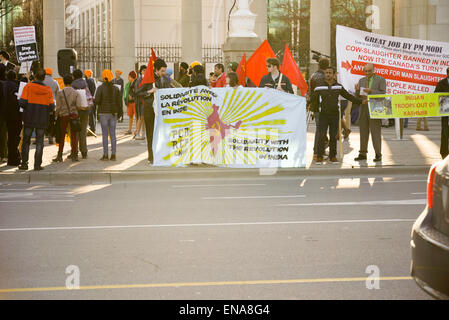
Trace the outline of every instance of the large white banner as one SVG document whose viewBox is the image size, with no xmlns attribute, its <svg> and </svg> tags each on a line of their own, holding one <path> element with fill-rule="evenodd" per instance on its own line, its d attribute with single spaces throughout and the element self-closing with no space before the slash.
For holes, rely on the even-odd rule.
<svg viewBox="0 0 449 320">
<path fill-rule="evenodd" d="M 337 54 L 337 64 L 340 82 L 348 91 L 354 91 L 355 84 L 364 76 L 364 66 L 368 63 L 374 63 L 376 74 L 383 77 L 387 80 L 387 94 L 408 94 L 433 93 L 437 82 L 446 76 L 446 70 L 449 66 L 449 43 L 404 38 L 381 35 L 341 26 L 337 26 L 336 42 Z"/>
<path fill-rule="evenodd" d="M 275 168 L 306 167 L 306 102 L 304 98 L 272 89 L 246 88 L 240 87 L 236 89 L 228 88 L 211 89 L 202 86 L 193 88 L 159 89 L 156 94 L 156 115 L 153 146 L 155 166 L 182 166 L 201 163 L 234 168 Z"/>
</svg>

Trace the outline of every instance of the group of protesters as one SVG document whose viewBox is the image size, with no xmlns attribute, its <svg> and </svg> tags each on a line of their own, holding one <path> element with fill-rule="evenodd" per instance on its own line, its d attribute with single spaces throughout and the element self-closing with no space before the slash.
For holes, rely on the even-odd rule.
<svg viewBox="0 0 449 320">
<path fill-rule="evenodd" d="M 59 163 L 64 161 L 63 157 L 66 135 L 70 137 L 71 152 L 67 158 L 74 162 L 79 162 L 79 151 L 83 160 L 88 158 L 87 136 L 95 135 L 96 121 L 99 120 L 102 132 L 103 154 L 100 161 L 117 161 L 117 143 L 116 132 L 117 122 L 122 122 L 124 105 L 129 119 L 129 130 L 125 133 L 137 140 L 147 140 L 148 164 L 154 164 L 154 156 L 152 147 L 155 116 L 153 104 L 156 90 L 166 88 L 205 86 L 212 88 L 224 87 L 239 88 L 239 78 L 236 72 L 238 64 L 234 62 L 229 64 L 226 71 L 223 64 L 216 64 L 213 71 L 207 78 L 204 66 L 198 60 L 189 64 L 185 62 L 180 63 L 178 76 L 173 78 L 173 72 L 162 59 L 155 60 L 153 65 L 154 75 L 154 82 L 145 81 L 147 66 L 143 65 L 137 72 L 133 70 L 129 72 L 127 84 L 122 78 L 123 71 L 117 70 L 114 76 L 111 70 L 102 70 L 101 83 L 98 87 L 90 70 L 75 70 L 63 77 L 63 90 L 53 78 L 51 69 L 38 69 L 23 76 L 18 74 L 17 67 L 10 63 L 8 53 L 0 51 L 0 160 L 10 166 L 18 166 L 20 170 L 28 170 L 28 158 L 32 135 L 36 138 L 36 148 L 34 166 L 35 171 L 43 171 L 42 162 L 45 135 L 49 136 L 49 144 L 54 144 L 53 137 L 58 145 L 58 155 L 52 162 Z M 337 154 L 337 140 L 348 137 L 351 132 L 342 118 L 349 99 L 354 105 L 360 105 L 359 123 L 360 127 L 360 152 L 355 161 L 367 160 L 368 139 L 371 133 L 375 154 L 374 162 L 382 162 L 381 139 L 381 120 L 370 119 L 367 98 L 370 94 L 386 94 L 386 80 L 375 74 L 374 65 L 369 63 L 364 66 L 365 75 L 354 88 L 355 95 L 350 94 L 336 79 L 336 71 L 324 57 L 319 63 L 319 70 L 312 75 L 307 96 L 309 112 L 313 113 L 317 125 L 314 146 L 314 161 L 318 164 L 323 164 L 326 147 L 329 147 L 328 159 L 330 163 L 338 163 Z M 290 79 L 280 72 L 280 61 L 275 58 L 267 58 L 266 63 L 268 74 L 263 77 L 258 87 L 275 89 L 294 94 Z M 447 154 L 448 119 L 443 117 L 442 154 Z M 437 87 L 438 92 L 448 92 L 449 81 L 446 77 Z M 111 151 L 109 154 L 109 137 L 111 141 Z M 134 120 L 137 125 L 133 132 Z M 247 86 L 255 86 L 248 82 Z M 340 131 L 340 123 L 344 131 Z"/>
</svg>

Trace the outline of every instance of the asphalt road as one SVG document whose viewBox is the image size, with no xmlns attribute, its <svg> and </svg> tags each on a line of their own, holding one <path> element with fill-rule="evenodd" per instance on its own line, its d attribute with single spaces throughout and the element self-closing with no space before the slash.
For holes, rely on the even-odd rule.
<svg viewBox="0 0 449 320">
<path fill-rule="evenodd" d="M 331 178 L 280 178 L 176 180 L 106 185 L 73 186 L 29 185 L 0 185 L 0 299 L 300 299 L 430 299 L 409 276 L 410 262 L 410 234 L 413 223 L 425 207 L 426 176 L 394 176 L 386 177 Z M 79 269 L 80 290 L 67 290 L 66 285 L 76 274 Z M 380 276 L 381 282 L 370 281 L 369 276 Z"/>
</svg>

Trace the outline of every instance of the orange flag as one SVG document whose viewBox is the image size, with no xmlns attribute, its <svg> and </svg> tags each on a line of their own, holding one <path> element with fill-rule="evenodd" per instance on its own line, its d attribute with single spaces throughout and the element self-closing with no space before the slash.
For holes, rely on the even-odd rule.
<svg viewBox="0 0 449 320">
<path fill-rule="evenodd" d="M 261 80 L 268 72 L 266 65 L 266 60 L 269 58 L 275 58 L 276 56 L 274 52 L 266 39 L 257 50 L 253 54 L 249 59 L 246 64 L 246 75 L 254 84 L 258 86 Z"/>
<path fill-rule="evenodd" d="M 290 50 L 288 44 L 286 44 L 283 63 L 280 71 L 286 76 L 290 79 L 291 83 L 298 87 L 301 92 L 302 97 L 307 93 L 308 87 L 307 83 L 304 79 L 300 70 L 294 59 Z"/>
<path fill-rule="evenodd" d="M 146 72 L 139 86 L 139 88 L 146 84 L 151 84 L 155 82 L 154 73 L 154 63 L 157 59 L 156 55 L 152 47 L 151 50 L 151 55 L 147 68 Z"/>
<path fill-rule="evenodd" d="M 239 85 L 246 86 L 246 63 L 247 65 L 246 57 L 246 53 L 245 53 L 242 58 L 240 63 L 236 71 L 237 74 L 239 79 Z"/>
</svg>

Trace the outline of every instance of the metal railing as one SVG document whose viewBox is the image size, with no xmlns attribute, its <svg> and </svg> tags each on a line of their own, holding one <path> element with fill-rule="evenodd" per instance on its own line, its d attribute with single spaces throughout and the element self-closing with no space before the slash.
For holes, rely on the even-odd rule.
<svg viewBox="0 0 449 320">
<path fill-rule="evenodd" d="M 103 70 L 108 69 L 112 69 L 112 46 L 89 46 L 82 45 L 78 46 L 72 46 L 77 51 L 78 57 L 78 68 L 82 70 L 91 69 L 93 73 L 96 78 L 101 78 L 101 74 Z"/>
<path fill-rule="evenodd" d="M 182 61 L 182 46 L 179 44 L 163 44 L 141 43 L 136 46 L 136 54 L 137 62 L 142 63 L 148 63 L 149 58 L 151 54 L 151 48 L 153 48 L 157 56 L 163 59 L 167 62 L 172 63 L 178 63 Z M 223 52 L 221 46 L 205 44 L 202 49 L 202 63 L 223 63 Z"/>
</svg>

